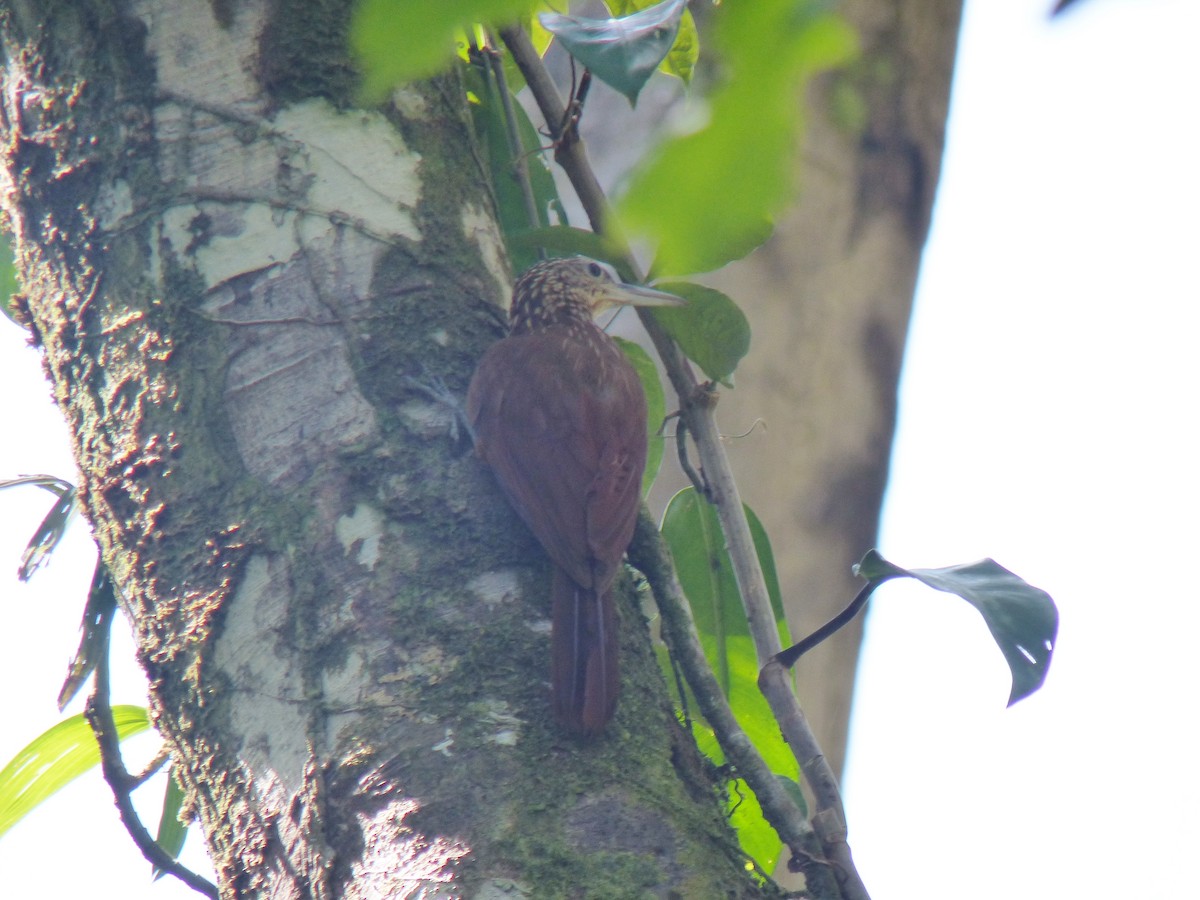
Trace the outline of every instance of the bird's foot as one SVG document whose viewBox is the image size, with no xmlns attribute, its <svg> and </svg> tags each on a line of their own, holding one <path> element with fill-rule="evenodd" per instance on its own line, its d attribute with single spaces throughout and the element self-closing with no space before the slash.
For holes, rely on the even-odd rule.
<svg viewBox="0 0 1200 900">
<path fill-rule="evenodd" d="M 432 413 L 424 416 L 417 416 L 427 428 L 445 428 L 453 442 L 458 445 L 465 434 L 473 447 L 475 440 L 475 435 L 463 404 L 439 376 L 434 375 L 421 379 L 405 375 L 401 382 L 413 392 L 419 394 L 433 403 Z"/>
</svg>

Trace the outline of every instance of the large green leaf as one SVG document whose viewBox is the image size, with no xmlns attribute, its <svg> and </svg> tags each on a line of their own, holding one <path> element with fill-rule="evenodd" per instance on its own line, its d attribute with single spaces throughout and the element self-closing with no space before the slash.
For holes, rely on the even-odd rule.
<svg viewBox="0 0 1200 900">
<path fill-rule="evenodd" d="M 664 451 L 665 440 L 660 431 L 665 414 L 665 396 L 656 366 L 644 349 L 635 343 L 621 338 L 614 338 L 637 372 L 646 398 L 648 443 L 647 460 L 643 477 L 642 490 L 643 497 L 647 494 L 659 470 Z"/>
<path fill-rule="evenodd" d="M 687 306 L 654 308 L 651 313 L 668 331 L 686 355 L 700 366 L 708 378 L 731 387 L 733 370 L 749 350 L 750 330 L 747 319 L 735 302 L 722 292 L 701 285 L 685 282 L 655 283 L 656 288 L 682 297 L 688 301 Z"/>
<path fill-rule="evenodd" d="M 445 67 L 454 55 L 454 36 L 476 23 L 502 24 L 513 21 L 535 5 L 531 0 L 439 0 L 435 2 L 413 2 L 409 0 L 360 0 L 351 23 L 351 41 L 364 73 L 363 91 L 367 102 L 378 102 L 395 85 L 434 74 Z"/>
<path fill-rule="evenodd" d="M 0 836 L 47 798 L 71 781 L 100 762 L 99 748 L 90 726 L 80 713 L 62 721 L 29 743 L 0 772 Z M 119 740 L 147 730 L 151 726 L 146 710 L 139 706 L 122 705 L 111 708 Z"/>
<path fill-rule="evenodd" d="M 796 760 L 783 741 L 768 704 L 757 685 L 760 666 L 714 507 L 702 498 L 690 487 L 672 497 L 663 518 L 662 532 L 671 549 L 675 567 L 695 619 L 702 646 L 740 725 L 773 772 L 793 781 L 799 776 Z M 778 837 L 762 817 L 756 802 L 746 795 L 731 818 L 744 849 L 769 871 L 781 847 Z M 746 512 L 782 640 L 787 643 L 787 632 L 770 542 L 757 516 L 747 507 Z M 697 724 L 696 737 L 700 749 L 720 764 L 725 760 L 712 730 L 705 724 Z"/>
<path fill-rule="evenodd" d="M 905 576 L 914 578 L 930 587 L 962 597 L 979 611 L 1009 665 L 1012 675 L 1009 706 L 1037 691 L 1043 683 L 1051 661 L 1058 628 L 1058 611 L 1049 594 L 1031 585 L 993 560 L 987 559 L 972 563 L 933 569 L 904 569 L 886 560 L 872 549 L 855 568 L 857 574 L 872 583 L 881 583 L 892 578 Z"/>
<path fill-rule="evenodd" d="M 750 638 L 750 631 L 715 508 L 689 487 L 678 492 L 670 501 L 663 517 L 661 530 L 670 547 L 680 583 L 689 600 L 697 627 L 702 639 L 711 639 L 719 656 L 712 659 L 723 689 L 731 697 L 733 689 L 728 640 L 733 637 Z M 758 518 L 749 507 L 744 507 L 782 640 L 787 643 L 787 630 L 773 557 L 768 537 Z M 751 646 L 748 684 L 757 695 L 758 663 Z"/>
<path fill-rule="evenodd" d="M 568 52 L 597 77 L 627 97 L 633 105 L 643 86 L 668 55 L 680 30 L 680 22 L 688 0 L 664 0 L 616 18 L 598 19 L 544 12 L 538 16 L 541 25 L 558 39 Z"/>
<path fill-rule="evenodd" d="M 801 101 L 804 86 L 813 75 L 848 62 L 856 51 L 856 34 L 842 19 L 823 11 L 823 3 L 797 2 L 725 3 L 716 15 L 715 38 L 728 79 L 710 98 L 707 122 L 700 130 L 670 140 L 634 174 L 617 208 L 624 232 L 647 238 L 659 248 L 653 272 L 660 276 L 710 271 L 746 254 L 769 236 L 774 216 L 790 203 L 794 192 L 794 156 L 803 121 Z"/>
</svg>

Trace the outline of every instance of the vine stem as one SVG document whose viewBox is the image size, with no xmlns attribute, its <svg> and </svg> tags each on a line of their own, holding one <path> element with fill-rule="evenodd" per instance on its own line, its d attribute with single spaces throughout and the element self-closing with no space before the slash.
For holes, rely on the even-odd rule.
<svg viewBox="0 0 1200 900">
<path fill-rule="evenodd" d="M 502 106 L 509 151 L 513 159 L 514 174 L 521 190 L 523 203 L 530 228 L 538 228 L 542 223 L 529 175 L 527 159 L 523 149 L 513 101 L 512 93 L 509 89 L 501 57 L 492 34 L 488 32 L 488 46 L 480 51 L 494 82 L 494 88 Z"/>
<path fill-rule="evenodd" d="M 84 715 L 94 734 L 99 748 L 102 775 L 112 791 L 119 816 L 126 830 L 146 860 L 156 868 L 175 877 L 201 895 L 216 900 L 218 893 L 216 886 L 175 859 L 158 844 L 142 823 L 133 805 L 131 793 L 141 782 L 126 769 L 120 749 L 120 740 L 110 704 L 109 647 L 107 633 L 116 608 L 104 611 L 99 627 L 106 632 L 105 638 L 98 643 L 94 689 L 85 706 Z"/>
<path fill-rule="evenodd" d="M 711 501 L 715 504 L 760 665 L 759 683 L 813 792 L 817 808 L 812 820 L 827 855 L 833 863 L 843 896 L 849 900 L 869 900 L 869 895 L 850 857 L 845 816 L 837 781 L 796 699 L 787 669 L 774 658 L 782 650 L 765 582 L 735 479 L 721 442 L 715 416 L 717 393 L 709 386 L 700 384 L 681 350 L 648 310 L 637 310 L 681 403 L 680 413 L 697 446 Z M 611 209 L 587 156 L 585 145 L 573 131 L 565 130 L 565 106 L 554 83 L 524 30 L 514 26 L 501 29 L 500 35 L 531 90 L 555 143 L 555 159 L 569 177 L 595 233 L 605 234 Z M 730 755 L 738 734 L 716 732 L 725 752 Z M 783 835 L 787 830 L 782 822 L 771 822 Z M 635 261 L 631 257 L 626 261 L 640 277 Z"/>
</svg>

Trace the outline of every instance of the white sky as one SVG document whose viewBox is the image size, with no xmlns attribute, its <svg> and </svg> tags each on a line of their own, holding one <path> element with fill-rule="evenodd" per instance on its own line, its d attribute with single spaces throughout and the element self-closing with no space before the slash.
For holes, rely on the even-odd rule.
<svg viewBox="0 0 1200 900">
<path fill-rule="evenodd" d="M 964 26 L 945 167 L 907 359 L 898 440 L 881 544 L 884 555 L 905 566 L 937 566 L 991 556 L 1056 597 L 1062 617 L 1058 651 L 1044 691 L 1006 711 L 1008 672 L 976 613 L 956 598 L 898 584 L 881 589 L 870 615 L 845 787 L 855 858 L 877 900 L 1087 897 L 1091 900 L 1182 896 L 1194 881 L 1189 864 L 1200 838 L 1195 714 L 1179 701 L 1200 681 L 1195 642 L 1200 620 L 1189 564 L 1197 542 L 1199 430 L 1194 423 L 1199 370 L 1200 292 L 1194 272 L 1200 242 L 1199 5 L 1195 0 L 1090 0 L 1052 25 L 1045 17 L 1050 0 L 971 0 Z M 126 900 L 194 897 L 169 879 L 152 886 L 99 778 L 83 778 L 0 840 L 0 882 L 5 896 L 88 897 L 113 883 Z M 57 717 L 53 702 L 71 652 L 93 559 L 85 529 L 76 526 L 55 561 L 28 586 L 0 577 L 0 765 Z M 0 477 L 29 472 L 73 473 L 64 433 L 33 355 L 16 328 L 0 321 L 2 375 Z M 0 494 L 0 572 L 12 572 L 49 496 L 30 488 Z M 142 703 L 145 694 L 134 673 L 116 675 L 116 702 Z M 125 628 L 117 627 L 114 657 L 133 657 Z M 161 787 L 143 802 L 152 827 Z"/>
<path fill-rule="evenodd" d="M 880 547 L 901 565 L 937 566 L 991 556 L 1056 597 L 1061 617 L 1058 649 L 1044 690 L 1007 711 L 1008 672 L 977 615 L 957 599 L 916 588 L 886 587 L 872 606 L 856 704 L 846 785 L 851 846 L 868 885 L 879 898 L 1152 898 L 1185 896 L 1200 834 L 1197 724 L 1185 703 L 1200 678 L 1195 642 L 1200 622 L 1190 565 L 1196 556 L 1200 445 L 1195 399 L 1200 380 L 1200 291 L 1196 277 L 1200 206 L 1200 53 L 1200 5 L 1193 0 L 1089 0 L 1050 26 L 1042 0 L 975 1 L 964 22 L 945 169 L 904 374 L 900 428 Z"/>
</svg>

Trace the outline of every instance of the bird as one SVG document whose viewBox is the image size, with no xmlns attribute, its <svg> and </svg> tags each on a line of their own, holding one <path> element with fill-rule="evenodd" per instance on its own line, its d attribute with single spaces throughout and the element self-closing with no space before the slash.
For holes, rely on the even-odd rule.
<svg viewBox="0 0 1200 900">
<path fill-rule="evenodd" d="M 525 271 L 514 283 L 507 336 L 493 344 L 481 358 L 468 388 L 466 411 L 478 456 L 490 467 L 505 497 L 541 545 L 552 563 L 551 600 L 551 703 L 556 717 L 568 731 L 587 738 L 600 734 L 615 713 L 620 686 L 617 629 L 612 587 L 635 528 L 647 451 L 647 408 L 638 374 L 615 341 L 594 322 L 595 315 L 613 305 L 672 306 L 686 302 L 671 294 L 623 281 L 610 264 L 582 256 L 542 260 Z"/>
</svg>

